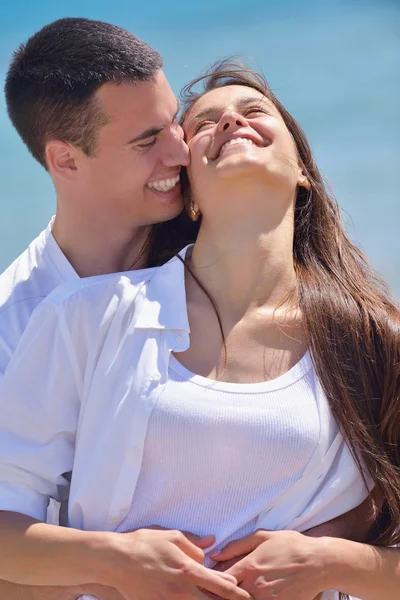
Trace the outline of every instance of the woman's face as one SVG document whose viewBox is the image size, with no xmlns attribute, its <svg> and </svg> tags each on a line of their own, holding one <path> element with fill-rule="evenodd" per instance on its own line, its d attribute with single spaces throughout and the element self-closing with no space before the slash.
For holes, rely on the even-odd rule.
<svg viewBox="0 0 400 600">
<path fill-rule="evenodd" d="M 231 189 L 239 190 L 242 184 L 248 190 L 258 186 L 262 189 L 279 189 L 293 197 L 301 175 L 295 143 L 280 114 L 272 102 L 255 89 L 239 85 L 231 85 L 216 89 L 207 93 L 196 102 L 188 114 L 183 125 L 184 130 L 191 155 L 191 161 L 188 172 L 193 194 L 201 209 L 205 208 L 204 203 L 229 184 Z"/>
</svg>

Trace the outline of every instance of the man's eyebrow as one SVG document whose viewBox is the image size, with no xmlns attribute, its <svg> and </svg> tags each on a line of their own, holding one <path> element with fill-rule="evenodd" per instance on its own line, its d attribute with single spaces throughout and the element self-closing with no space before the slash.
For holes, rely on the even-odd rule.
<svg viewBox="0 0 400 600">
<path fill-rule="evenodd" d="M 221 105 L 215 105 L 207 108 L 201 111 L 191 120 L 189 124 L 188 129 L 193 125 L 193 123 L 201 119 L 212 115 L 221 111 Z M 242 97 L 238 99 L 235 103 L 236 107 L 241 108 L 245 106 L 259 104 L 264 104 L 265 97 L 263 96 L 260 98 L 255 98 L 253 95 L 248 97 Z"/>
<path fill-rule="evenodd" d="M 152 127 L 147 129 L 140 134 L 134 138 L 128 141 L 127 144 L 129 145 L 156 135 L 160 133 L 164 128 L 165 127 Z"/>
<path fill-rule="evenodd" d="M 161 126 L 159 127 L 151 127 L 147 129 L 137 136 L 126 143 L 129 145 L 148 138 L 159 134 L 165 127 L 166 126 Z M 179 102 L 177 99 L 177 109 L 172 121 L 175 121 L 179 112 L 180 108 Z"/>
</svg>

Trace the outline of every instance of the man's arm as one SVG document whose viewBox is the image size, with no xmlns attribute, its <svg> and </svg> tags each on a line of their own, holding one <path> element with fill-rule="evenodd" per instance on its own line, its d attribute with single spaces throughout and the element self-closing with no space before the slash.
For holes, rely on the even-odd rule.
<svg viewBox="0 0 400 600">
<path fill-rule="evenodd" d="M 0 579 L 0 598 L 3 600 L 77 600 L 81 595 L 86 594 L 92 595 L 98 600 L 124 600 L 116 589 L 99 585 L 91 584 L 69 588 L 64 587 L 42 586 L 28 586 L 15 584 Z"/>
<path fill-rule="evenodd" d="M 400 548 L 383 548 L 336 538 L 325 538 L 325 547 L 326 563 L 329 567 L 331 587 L 358 598 L 365 600 L 398 600 L 400 596 Z"/>
</svg>

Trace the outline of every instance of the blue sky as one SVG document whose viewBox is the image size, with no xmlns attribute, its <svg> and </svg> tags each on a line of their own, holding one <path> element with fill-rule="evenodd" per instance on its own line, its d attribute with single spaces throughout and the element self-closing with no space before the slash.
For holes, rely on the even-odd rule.
<svg viewBox="0 0 400 600">
<path fill-rule="evenodd" d="M 13 50 L 44 24 L 64 16 L 81 16 L 109 21 L 131 30 L 160 51 L 165 61 L 165 70 L 175 92 L 217 58 L 232 54 L 241 54 L 252 59 L 264 72 L 273 90 L 302 125 L 308 136 L 321 169 L 333 186 L 349 225 L 349 233 L 363 248 L 373 264 L 382 273 L 400 298 L 400 273 L 398 269 L 400 208 L 398 185 L 400 154 L 400 78 L 398 66 L 400 58 L 400 3 L 395 0 L 228 0 L 205 0 L 201 3 L 155 0 L 151 2 L 72 0 L 66 5 L 45 0 L 33 2 L 15 0 L 0 7 L 0 79 L 3 88 L 5 73 Z M 54 192 L 48 175 L 30 156 L 9 123 L 2 93 L 0 99 L 0 271 L 12 260 L 46 224 L 55 207 Z"/>
</svg>

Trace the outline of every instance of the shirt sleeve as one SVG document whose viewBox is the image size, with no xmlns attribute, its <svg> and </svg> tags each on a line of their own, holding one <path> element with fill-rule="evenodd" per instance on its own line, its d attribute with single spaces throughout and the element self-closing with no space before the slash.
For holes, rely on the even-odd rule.
<svg viewBox="0 0 400 600">
<path fill-rule="evenodd" d="M 0 377 L 0 510 L 19 512 L 45 522 L 48 502 L 51 497 L 62 502 L 67 496 L 69 483 L 66 474 L 72 471 L 76 430 L 79 413 L 82 379 L 77 357 L 66 323 L 62 307 L 44 301 L 35 310 L 4 373 Z"/>
</svg>

